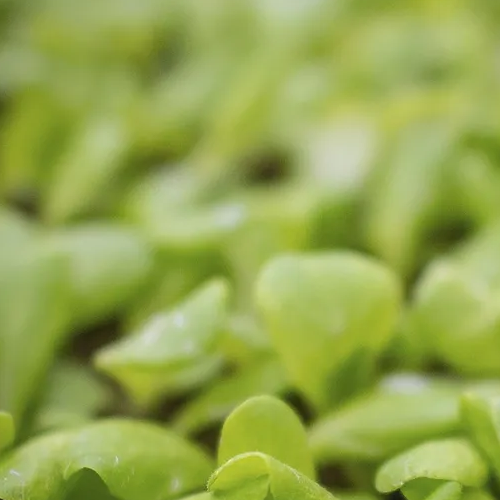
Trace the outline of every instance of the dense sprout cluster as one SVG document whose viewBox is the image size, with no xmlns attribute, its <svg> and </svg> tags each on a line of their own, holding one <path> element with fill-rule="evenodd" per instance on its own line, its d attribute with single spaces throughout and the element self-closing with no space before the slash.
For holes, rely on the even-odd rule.
<svg viewBox="0 0 500 500">
<path fill-rule="evenodd" d="M 411 500 L 492 500 L 500 495 L 500 125 L 500 4 L 495 0 L 119 0 L 3 0 L 0 9 L 0 500 L 375 500 L 386 495 Z"/>
</svg>

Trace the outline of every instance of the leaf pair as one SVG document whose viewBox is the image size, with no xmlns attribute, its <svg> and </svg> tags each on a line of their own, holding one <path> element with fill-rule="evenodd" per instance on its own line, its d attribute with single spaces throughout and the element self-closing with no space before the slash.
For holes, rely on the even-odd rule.
<svg viewBox="0 0 500 500">
<path fill-rule="evenodd" d="M 277 399 L 267 396 L 260 396 L 248 400 L 235 410 L 227 419 L 222 430 L 218 456 L 220 467 L 212 476 L 207 487 L 214 497 L 226 500 L 240 499 L 251 500 L 290 500 L 294 499 L 315 500 L 332 500 L 333 496 L 314 482 L 315 471 L 305 432 L 299 419 L 289 407 Z"/>
</svg>

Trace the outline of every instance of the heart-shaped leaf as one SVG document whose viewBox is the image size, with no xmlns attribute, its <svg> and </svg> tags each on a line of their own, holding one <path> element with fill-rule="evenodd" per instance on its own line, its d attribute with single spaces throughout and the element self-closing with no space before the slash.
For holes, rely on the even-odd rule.
<svg viewBox="0 0 500 500">
<path fill-rule="evenodd" d="M 209 375 L 219 366 L 218 359 L 214 352 L 215 347 L 226 320 L 226 311 L 229 292 L 227 282 L 220 280 L 214 280 L 199 288 L 175 309 L 155 315 L 140 328 L 129 336 L 106 347 L 98 352 L 95 361 L 98 368 L 115 378 L 129 391 L 134 400 L 141 404 L 149 404 L 168 389 L 184 388 L 206 381 Z"/>
<path fill-rule="evenodd" d="M 299 418 L 290 407 L 278 399 L 271 396 L 257 396 L 248 400 L 235 409 L 226 420 L 222 429 L 218 452 L 218 460 L 219 466 L 237 455 L 249 452 L 259 452 L 267 454 L 297 470 L 306 476 L 315 479 L 314 466 L 308 444 L 305 430 Z"/>
<path fill-rule="evenodd" d="M 9 453 L 0 463 L 0 497 L 5 500 L 55 500 L 64 499 L 78 474 L 86 470 L 94 471 L 106 485 L 112 495 L 121 500 L 162 500 L 188 493 L 202 487 L 212 470 L 212 463 L 198 448 L 172 433 L 154 425 L 136 421 L 120 420 L 109 420 L 89 425 L 76 430 L 47 435 L 33 440 Z"/>
<path fill-rule="evenodd" d="M 388 493 L 401 489 L 409 500 L 454 500 L 460 498 L 463 487 L 480 488 L 485 484 L 488 477 L 488 467 L 477 450 L 467 441 L 463 439 L 447 439 L 449 440 L 430 441 L 409 450 L 395 457 L 384 464 L 377 473 L 376 480 L 376 489 L 382 493 Z"/>
<path fill-rule="evenodd" d="M 399 311 L 401 293 L 399 281 L 387 268 L 372 259 L 350 252 L 331 252 L 326 253 L 303 255 L 284 255 L 276 258 L 266 265 L 259 278 L 256 289 L 256 301 L 274 344 L 294 384 L 319 408 L 324 409 L 360 387 L 353 371 L 361 378 L 368 379 L 371 374 L 370 367 L 376 354 L 384 347 L 392 334 Z"/>
<path fill-rule="evenodd" d="M 225 500 L 335 500 L 334 496 L 313 481 L 294 469 L 265 454 L 253 452 L 236 456 L 230 460 L 216 471 L 209 480 L 208 489 L 217 498 Z"/>
</svg>

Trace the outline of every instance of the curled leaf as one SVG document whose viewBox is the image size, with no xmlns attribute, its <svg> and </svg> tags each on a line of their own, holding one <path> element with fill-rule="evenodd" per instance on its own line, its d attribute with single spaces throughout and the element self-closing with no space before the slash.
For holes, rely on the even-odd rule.
<svg viewBox="0 0 500 500">
<path fill-rule="evenodd" d="M 220 365 L 214 350 L 226 319 L 226 310 L 229 291 L 227 283 L 221 280 L 214 280 L 199 288 L 175 309 L 155 315 L 129 336 L 100 350 L 96 355 L 95 362 L 98 368 L 118 380 L 139 404 L 148 404 L 167 389 L 183 388 L 204 381 L 210 373 Z"/>
<path fill-rule="evenodd" d="M 250 500 L 335 500 L 334 496 L 313 481 L 292 468 L 265 454 L 255 452 L 247 453 L 234 457 L 216 471 L 209 480 L 208 489 L 217 498 L 228 500 L 237 500 L 241 499 Z"/>
<path fill-rule="evenodd" d="M 452 499 L 459 498 L 463 487 L 480 488 L 484 485 L 488 477 L 488 468 L 481 456 L 469 442 L 463 439 L 448 439 L 437 441 L 430 441 L 415 447 L 395 457 L 384 464 L 379 470 L 376 477 L 376 489 L 382 493 L 388 493 L 401 489 L 409 500 L 423 500 Z"/>
<path fill-rule="evenodd" d="M 332 252 L 316 254 L 293 254 L 277 257 L 267 264 L 259 277 L 256 289 L 256 302 L 275 346 L 293 383 L 319 408 L 323 409 L 335 403 L 344 396 L 359 389 L 356 377 L 352 376 L 353 371 L 365 379 L 369 378 L 371 363 L 390 338 L 398 315 L 401 297 L 400 285 L 396 277 L 384 266 L 366 257 L 350 252 Z"/>
<path fill-rule="evenodd" d="M 211 471 L 212 463 L 199 449 L 172 433 L 151 424 L 124 420 L 109 420 L 89 425 L 80 429 L 52 434 L 37 438 L 16 449 L 0 461 L 0 497 L 6 500 L 51 500 L 64 497 L 75 477 L 84 470 L 94 471 L 107 486 L 111 494 L 121 500 L 162 500 L 188 493 L 202 487 Z"/>
<path fill-rule="evenodd" d="M 315 479 L 314 465 L 307 441 L 305 430 L 299 418 L 290 407 L 278 399 L 271 396 L 257 396 L 246 401 L 233 411 L 224 424 L 221 434 L 218 453 L 218 462 L 220 466 L 233 457 L 248 452 L 259 452 L 267 454 L 297 470 L 306 476 Z"/>
</svg>

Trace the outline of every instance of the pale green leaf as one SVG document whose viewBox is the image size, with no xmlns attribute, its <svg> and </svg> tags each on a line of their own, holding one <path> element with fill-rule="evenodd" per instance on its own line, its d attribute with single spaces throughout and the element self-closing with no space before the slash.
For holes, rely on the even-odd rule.
<svg viewBox="0 0 500 500">
<path fill-rule="evenodd" d="M 68 263 L 64 257 L 54 252 L 43 251 L 38 247 L 27 249 L 21 249 L 4 261 L 0 262 L 0 407 L 10 412 L 18 423 L 24 419 L 26 409 L 36 391 L 38 383 L 44 378 L 56 352 L 60 347 L 68 332 L 68 324 L 73 304 L 68 275 Z"/>
<path fill-rule="evenodd" d="M 247 452 L 259 452 L 269 455 L 295 469 L 310 478 L 315 479 L 315 472 L 311 454 L 309 449 L 305 430 L 299 418 L 291 408 L 277 398 L 270 396 L 257 396 L 247 400 L 232 412 L 226 420 L 221 432 L 218 453 L 218 464 L 222 465 L 231 458 Z"/>
<path fill-rule="evenodd" d="M 219 368 L 219 358 L 214 351 L 226 320 L 226 313 L 229 291 L 227 283 L 221 280 L 213 280 L 197 289 L 182 303 L 172 310 L 156 314 L 141 327 L 129 336 L 98 351 L 95 361 L 97 367 L 120 382 L 139 404 L 148 404 L 168 389 L 185 388 L 203 382 Z"/>
<path fill-rule="evenodd" d="M 121 500 L 163 500 L 185 494 L 203 487 L 212 469 L 211 461 L 197 448 L 174 434 L 152 424 L 123 420 L 109 420 L 89 425 L 77 430 L 61 432 L 37 438 L 14 450 L 0 462 L 0 497 L 6 500 L 62 500 L 70 490 L 76 475 L 87 469 L 96 473 L 106 485 L 112 495 Z"/>
<path fill-rule="evenodd" d="M 355 253 L 341 251 L 327 253 L 295 255 L 284 255 L 276 258 L 266 265 L 259 278 L 256 288 L 256 301 L 277 351 L 282 359 L 292 381 L 316 406 L 323 409 L 335 403 L 342 397 L 358 389 L 356 377 L 369 378 L 371 364 L 374 358 L 388 342 L 396 324 L 401 298 L 400 284 L 396 278 L 387 268 L 375 261 Z"/>
<path fill-rule="evenodd" d="M 395 457 L 384 464 L 379 470 L 376 477 L 376 484 L 377 490 L 383 493 L 387 493 L 402 489 L 409 500 L 453 500 L 460 497 L 462 487 L 479 488 L 484 485 L 488 477 L 488 467 L 477 450 L 467 441 L 463 439 L 448 439 L 437 441 L 430 441 L 415 447 Z"/>
<path fill-rule="evenodd" d="M 461 386 L 416 375 L 412 376 L 407 375 L 391 378 L 373 391 L 354 400 L 335 411 L 314 422 L 310 430 L 310 442 L 316 459 L 325 462 L 364 461 L 375 462 L 389 457 L 421 442 L 432 438 L 450 434 L 460 430 L 459 405 Z"/>
<path fill-rule="evenodd" d="M 111 399 L 111 391 L 106 387 L 102 383 L 93 372 L 83 365 L 68 361 L 64 361 L 55 365 L 49 374 L 47 384 L 40 398 L 39 407 L 35 417 L 34 426 L 35 431 L 44 431 L 78 426 L 94 417 L 97 412 L 105 408 Z"/>
<path fill-rule="evenodd" d="M 132 299 L 136 297 L 149 274 L 152 264 L 152 251 L 145 241 L 132 229 L 123 226 L 105 223 L 92 223 L 77 226 L 55 232 L 47 241 L 48 246 L 67 256 L 70 264 L 72 283 L 79 306 L 74 312 L 75 316 L 74 321 L 78 323 L 93 323 L 105 319 L 115 314 Z"/>
</svg>

